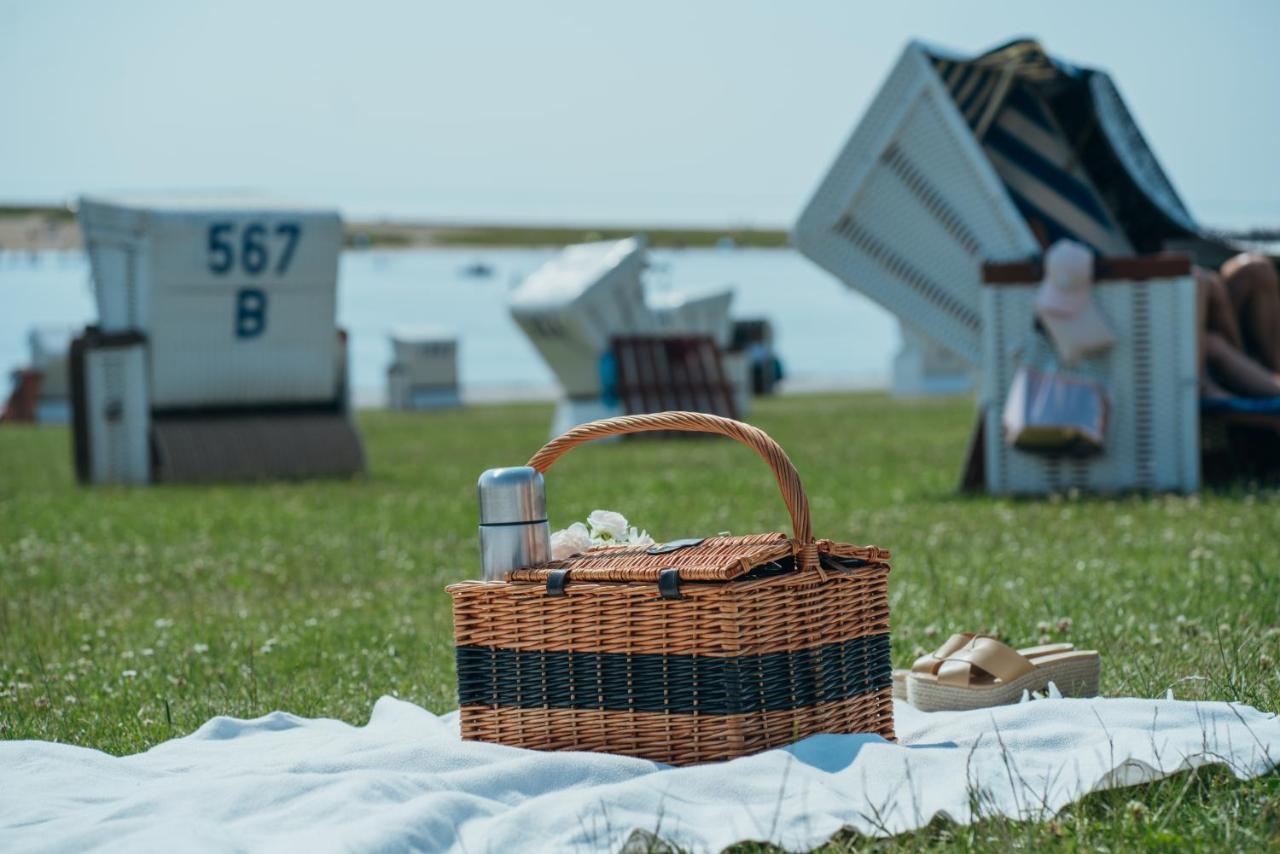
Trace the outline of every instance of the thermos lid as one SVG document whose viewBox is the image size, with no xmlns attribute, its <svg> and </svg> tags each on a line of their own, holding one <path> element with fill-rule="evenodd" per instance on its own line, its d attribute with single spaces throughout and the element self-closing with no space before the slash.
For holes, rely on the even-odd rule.
<svg viewBox="0 0 1280 854">
<path fill-rule="evenodd" d="M 547 510 L 544 481 L 541 473 L 528 466 L 488 469 L 480 477 L 477 484 L 481 524 L 503 524 L 546 521 Z"/>
</svg>

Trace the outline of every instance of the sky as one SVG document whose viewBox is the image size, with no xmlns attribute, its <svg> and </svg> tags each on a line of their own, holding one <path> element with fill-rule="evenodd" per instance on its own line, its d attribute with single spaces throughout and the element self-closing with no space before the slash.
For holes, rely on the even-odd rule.
<svg viewBox="0 0 1280 854">
<path fill-rule="evenodd" d="M 715 2 L 699 0 L 644 2 L 266 2 L 0 1 L 0 200 L 60 202 L 86 191 L 249 190 L 340 206 L 348 215 L 455 221 L 786 226 L 795 218 L 904 46 L 912 37 L 972 53 L 1021 35 L 1037 35 L 1058 57 L 1110 71 L 1153 148 L 1193 213 L 1206 224 L 1280 226 L 1280 0 L 1204 3 L 1074 0 L 1070 2 Z"/>
</svg>

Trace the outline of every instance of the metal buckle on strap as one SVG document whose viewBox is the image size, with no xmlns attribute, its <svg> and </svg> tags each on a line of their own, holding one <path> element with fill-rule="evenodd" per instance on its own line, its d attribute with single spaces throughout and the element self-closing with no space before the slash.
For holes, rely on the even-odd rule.
<svg viewBox="0 0 1280 854">
<path fill-rule="evenodd" d="M 677 600 L 685 598 L 681 593 L 679 587 L 679 577 L 677 568 L 667 568 L 660 570 L 658 578 L 658 587 L 662 598 L 672 600 Z"/>
<path fill-rule="evenodd" d="M 554 569 L 549 572 L 546 582 L 546 595 L 551 596 L 566 596 L 565 589 L 568 580 L 570 569 Z"/>
</svg>

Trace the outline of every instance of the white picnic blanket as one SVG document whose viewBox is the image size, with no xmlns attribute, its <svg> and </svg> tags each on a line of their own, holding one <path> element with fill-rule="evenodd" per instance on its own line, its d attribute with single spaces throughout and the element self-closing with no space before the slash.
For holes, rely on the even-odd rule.
<svg viewBox="0 0 1280 854">
<path fill-rule="evenodd" d="M 277 712 L 250 721 L 216 717 L 189 736 L 164 743 L 144 753 L 118 758 L 90 749 L 43 742 L 0 742 L 0 849 L 29 851 L 362 850 L 555 851 L 617 849 L 636 831 L 649 831 L 694 851 L 716 851 L 738 840 L 768 840 L 791 850 L 813 848 L 845 826 L 878 836 L 921 827 L 937 813 L 965 823 L 982 814 L 1044 818 L 1091 790 L 1150 780 L 1198 765 L 1222 763 L 1241 779 L 1265 773 L 1280 761 L 1280 724 L 1275 715 L 1233 704 L 1125 699 L 1050 699 L 963 713 L 921 713 L 902 703 L 896 706 L 899 745 L 870 736 L 815 736 L 790 747 L 715 765 L 676 769 L 632 758 L 586 753 L 546 753 L 460 741 L 456 713 L 437 716 L 406 702 L 383 696 L 365 727 Z"/>
</svg>

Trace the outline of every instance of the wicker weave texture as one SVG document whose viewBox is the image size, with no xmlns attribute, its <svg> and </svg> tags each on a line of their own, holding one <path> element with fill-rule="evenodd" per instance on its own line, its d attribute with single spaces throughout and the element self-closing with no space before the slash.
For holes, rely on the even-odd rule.
<svg viewBox="0 0 1280 854">
<path fill-rule="evenodd" d="M 725 581 L 736 578 L 762 566 L 789 559 L 803 553 L 803 545 L 779 533 L 757 535 L 708 537 L 693 547 L 680 548 L 674 551 L 659 551 L 646 546 L 620 546 L 596 548 L 568 559 L 553 561 L 542 567 L 518 570 L 510 574 L 511 581 L 544 581 L 552 571 L 559 569 L 569 570 L 569 579 L 583 581 L 639 581 L 656 582 L 663 569 L 676 568 L 682 581 Z M 873 546 L 857 547 L 823 540 L 814 544 L 819 555 L 853 558 L 870 563 L 887 562 L 891 553 Z"/>
<path fill-rule="evenodd" d="M 525 708 L 559 708 L 713 716 L 770 711 L 789 711 L 868 694 L 891 683 L 891 672 L 886 663 L 889 650 L 889 635 L 879 633 L 800 650 L 729 658 L 691 655 L 532 651 L 459 646 L 456 651 L 460 704 Z"/>
<path fill-rule="evenodd" d="M 762 431 L 739 422 L 697 413 L 666 413 L 611 419 L 580 426 L 545 446 L 529 463 L 543 472 L 568 450 L 594 438 L 646 430 L 680 430 L 723 433 L 751 446 L 772 468 L 795 528 L 793 537 L 777 534 L 711 538 L 671 550 L 625 547 L 597 549 L 547 566 L 517 570 L 508 581 L 470 581 L 452 585 L 463 737 L 538 749 L 593 750 L 627 754 L 676 765 L 721 760 L 792 742 L 809 734 L 865 732 L 893 738 L 889 649 L 888 552 L 873 546 L 855 546 L 812 539 L 808 502 L 796 470 L 780 447 Z M 674 570 L 680 582 L 674 596 L 657 583 L 662 570 Z"/>
<path fill-rule="evenodd" d="M 757 580 L 683 585 L 679 601 L 661 598 L 655 585 L 635 583 L 569 583 L 563 597 L 547 596 L 544 583 L 463 581 L 448 588 L 454 599 L 455 641 L 458 646 L 483 646 L 506 649 L 655 654 L 663 653 L 726 657 L 798 650 L 855 637 L 889 632 L 886 563 L 846 573 L 829 573 L 825 582 L 816 571 L 793 572 Z"/>
<path fill-rule="evenodd" d="M 696 548 L 685 548 L 665 553 L 652 553 L 650 546 L 621 546 L 596 548 L 568 559 L 553 561 L 545 566 L 518 570 L 510 574 L 511 581 L 544 581 L 551 572 L 558 569 L 568 569 L 570 579 L 584 581 L 657 581 L 659 573 L 665 568 L 677 568 L 681 579 L 693 581 L 726 581 L 746 573 L 753 568 L 793 556 L 794 541 L 780 533 L 732 537 L 721 536 L 704 539 Z"/>
<path fill-rule="evenodd" d="M 872 733 L 893 740 L 892 689 L 883 688 L 871 694 L 795 711 L 763 712 L 732 716 L 669 715 L 652 713 L 600 712 L 564 709 L 535 710 L 463 706 L 462 717 L 462 738 L 548 750 L 584 750 L 636 756 L 675 766 L 726 760 L 790 743 L 818 733 Z"/>
</svg>

